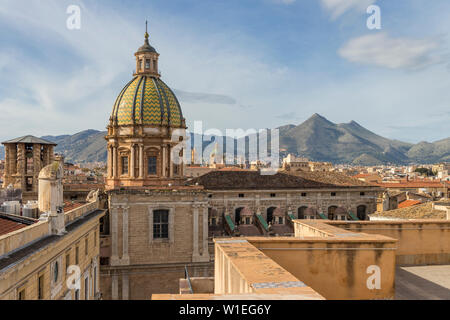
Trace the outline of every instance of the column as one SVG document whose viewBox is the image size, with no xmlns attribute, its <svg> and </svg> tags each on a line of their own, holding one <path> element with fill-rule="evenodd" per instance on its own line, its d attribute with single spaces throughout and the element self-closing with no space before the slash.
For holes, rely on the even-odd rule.
<svg viewBox="0 0 450 320">
<path fill-rule="evenodd" d="M 135 178 L 135 151 L 134 144 L 131 145 L 130 154 L 130 171 L 130 176 L 131 178 Z"/>
<path fill-rule="evenodd" d="M 209 248 L 208 239 L 208 209 L 207 205 L 203 205 L 203 233 L 203 250 L 202 257 L 203 257 L 205 261 L 209 261 L 209 253 L 208 246 Z"/>
<path fill-rule="evenodd" d="M 171 155 L 172 149 L 170 145 L 168 147 L 168 159 L 169 173 L 169 177 L 173 178 L 173 168 L 172 157 L 172 153 Z"/>
<path fill-rule="evenodd" d="M 49 163 L 51 163 L 54 159 L 54 147 L 55 146 L 51 145 L 49 147 Z"/>
<path fill-rule="evenodd" d="M 15 175 L 17 172 L 17 149 L 16 145 L 11 145 L 9 155 L 10 153 L 10 170 L 12 175 Z"/>
<path fill-rule="evenodd" d="M 112 165 L 113 175 L 112 173 L 113 178 L 117 178 L 117 147 L 115 146 L 112 147 L 113 153 L 113 167 Z"/>
<path fill-rule="evenodd" d="M 11 160 L 11 147 L 9 144 L 5 144 L 5 149 L 4 147 L 5 155 L 5 172 L 4 176 L 6 177 L 7 176 L 9 177 L 11 174 L 11 168 L 10 164 Z"/>
<path fill-rule="evenodd" d="M 129 206 L 124 206 L 123 209 L 123 215 L 122 213 L 123 219 L 123 223 L 122 221 L 123 229 L 122 235 L 123 241 L 123 246 L 122 259 L 121 264 L 129 264 L 130 261 L 128 251 L 128 244 L 129 238 L 128 240 L 129 226 L 128 228 L 129 220 L 129 216 L 128 212 L 129 210 Z"/>
<path fill-rule="evenodd" d="M 118 300 L 118 276 L 119 275 L 116 274 L 112 275 L 112 300 Z"/>
<path fill-rule="evenodd" d="M 162 169 L 162 177 L 166 177 L 167 159 L 166 161 L 167 156 L 167 152 L 166 147 L 164 144 L 162 147 L 162 165 L 161 163 Z"/>
<path fill-rule="evenodd" d="M 129 278 L 128 274 L 123 274 L 122 277 L 122 300 L 129 300 Z"/>
<path fill-rule="evenodd" d="M 198 245 L 198 213 L 199 205 L 193 205 L 193 262 L 196 262 L 199 256 Z"/>
<path fill-rule="evenodd" d="M 118 212 L 118 207 L 112 206 L 111 207 L 110 217 L 111 223 L 111 248 L 112 252 L 111 257 L 111 265 L 117 265 L 118 259 L 118 222 L 117 218 Z"/>
<path fill-rule="evenodd" d="M 112 157 L 111 152 L 111 148 L 109 145 L 107 148 L 107 178 L 109 178 L 113 175 L 111 173 L 112 171 L 111 161 Z"/>
<path fill-rule="evenodd" d="M 142 179 L 143 179 L 144 175 L 144 159 L 143 148 L 143 144 L 140 144 L 139 147 L 139 178 Z"/>
</svg>

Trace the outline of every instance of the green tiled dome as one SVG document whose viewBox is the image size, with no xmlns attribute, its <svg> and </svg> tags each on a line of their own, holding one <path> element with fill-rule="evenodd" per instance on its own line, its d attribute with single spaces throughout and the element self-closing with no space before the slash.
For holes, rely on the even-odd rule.
<svg viewBox="0 0 450 320">
<path fill-rule="evenodd" d="M 154 125 L 165 125 L 177 127 L 181 127 L 183 118 L 180 105 L 175 95 L 169 87 L 161 80 L 152 76 L 139 75 L 134 78 L 123 88 L 115 102 L 112 115 L 112 119 L 117 121 L 117 125 L 129 125 L 133 124 Z"/>
</svg>

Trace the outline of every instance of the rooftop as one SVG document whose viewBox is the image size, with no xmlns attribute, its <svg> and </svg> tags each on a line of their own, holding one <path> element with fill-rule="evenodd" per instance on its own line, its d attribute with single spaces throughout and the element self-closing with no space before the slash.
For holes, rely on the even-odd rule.
<svg viewBox="0 0 450 320">
<path fill-rule="evenodd" d="M 2 142 L 2 144 L 14 144 L 18 143 L 35 144 L 41 144 L 52 145 L 56 146 L 57 144 L 53 142 L 39 138 L 36 137 L 31 135 L 28 135 L 24 136 L 6 141 Z"/>
<path fill-rule="evenodd" d="M 428 203 L 420 204 L 416 205 L 398 209 L 380 212 L 377 212 L 370 216 L 379 217 L 389 217 L 407 219 L 446 219 L 446 215 L 445 211 L 437 210 L 433 209 L 433 202 L 426 202 Z"/>
<path fill-rule="evenodd" d="M 31 219 L 26 219 L 19 216 L 15 216 L 11 215 L 3 214 L 0 213 L 0 236 L 27 227 L 37 221 L 35 221 Z"/>
<path fill-rule="evenodd" d="M 263 189 L 267 190 L 280 189 L 298 189 L 321 188 L 348 187 L 367 186 L 372 186 L 368 184 L 341 174 L 326 172 L 313 172 L 301 173 L 301 176 L 282 173 L 277 173 L 273 175 L 264 175 L 257 171 L 243 170 L 231 171 L 214 171 L 188 181 L 189 186 L 197 183 L 203 186 L 207 189 L 214 189 L 218 190 L 223 189 L 250 189 L 259 190 Z"/>
</svg>

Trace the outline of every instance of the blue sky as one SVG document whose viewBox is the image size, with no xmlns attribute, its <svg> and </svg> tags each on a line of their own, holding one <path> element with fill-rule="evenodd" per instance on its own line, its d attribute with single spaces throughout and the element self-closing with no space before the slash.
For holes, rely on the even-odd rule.
<svg viewBox="0 0 450 320">
<path fill-rule="evenodd" d="M 446 0 L 212 0 L 95 1 L 33 0 L 0 0 L 0 139 L 4 140 L 25 134 L 44 135 L 72 134 L 89 128 L 104 130 L 116 96 L 132 76 L 135 50 L 143 43 L 144 21 L 149 20 L 150 43 L 159 51 L 162 79 L 177 93 L 189 126 L 196 120 L 204 120 L 204 128 L 271 128 L 290 123 L 299 124 L 316 112 L 337 123 L 354 120 L 380 135 L 410 142 L 433 141 L 449 137 L 450 103 L 450 57 L 449 53 L 450 2 Z M 81 7 L 81 30 L 66 29 L 67 7 L 73 4 Z M 368 30 L 366 8 L 373 3 L 381 8 L 381 30 Z"/>
</svg>

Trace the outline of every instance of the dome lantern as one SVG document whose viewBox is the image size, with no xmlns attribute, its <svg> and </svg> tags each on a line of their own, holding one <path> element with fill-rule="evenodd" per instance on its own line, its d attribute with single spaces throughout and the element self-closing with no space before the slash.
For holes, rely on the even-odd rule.
<svg viewBox="0 0 450 320">
<path fill-rule="evenodd" d="M 141 46 L 135 54 L 136 60 L 136 70 L 134 75 L 150 75 L 159 79 L 160 75 L 158 69 L 158 61 L 159 55 L 155 49 L 149 43 L 149 36 L 147 28 L 148 24 L 146 20 L 146 28 L 144 45 Z"/>
</svg>

